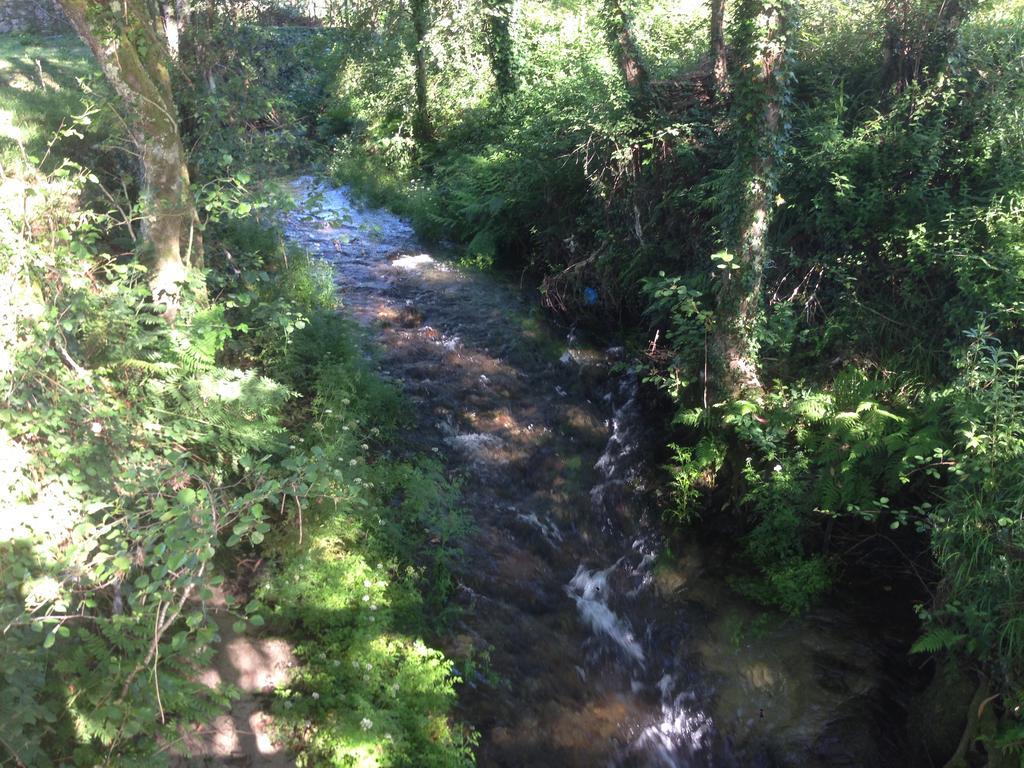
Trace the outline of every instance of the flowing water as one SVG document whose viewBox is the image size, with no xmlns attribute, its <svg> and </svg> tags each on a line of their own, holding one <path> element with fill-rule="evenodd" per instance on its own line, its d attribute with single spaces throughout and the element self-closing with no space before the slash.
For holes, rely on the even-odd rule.
<svg viewBox="0 0 1024 768">
<path fill-rule="evenodd" d="M 463 501 L 474 522 L 457 574 L 456 601 L 462 609 L 444 649 L 453 657 L 478 661 L 460 693 L 460 715 L 481 733 L 480 766 L 723 766 L 760 764 L 759 758 L 734 756 L 711 711 L 712 690 L 702 662 L 700 628 L 711 623 L 707 609 L 688 592 L 686 578 L 666 577 L 661 556 L 664 546 L 642 503 L 646 447 L 654 443 L 646 428 L 638 381 L 610 370 L 622 350 L 589 349 L 540 323 L 521 290 L 490 276 L 462 271 L 424 251 L 406 222 L 386 212 L 356 207 L 343 189 L 320 187 L 309 177 L 294 182 L 304 212 L 288 219 L 288 236 L 328 261 L 334 267 L 338 291 L 346 310 L 370 328 L 380 344 L 382 374 L 400 384 L 417 409 L 420 425 L 407 439 L 417 448 L 438 450 L 450 469 L 463 475 Z M 729 729 L 754 728 L 765 718 L 765 705 L 752 698 L 760 689 L 756 680 L 729 704 Z M 719 665 L 725 669 L 748 662 L 729 656 Z"/>
</svg>

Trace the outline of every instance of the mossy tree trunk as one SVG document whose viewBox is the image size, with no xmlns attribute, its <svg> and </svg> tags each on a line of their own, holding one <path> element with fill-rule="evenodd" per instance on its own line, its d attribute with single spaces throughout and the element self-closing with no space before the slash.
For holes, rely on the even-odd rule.
<svg viewBox="0 0 1024 768">
<path fill-rule="evenodd" d="M 762 391 L 758 362 L 757 336 L 763 317 L 762 277 L 766 262 L 768 230 L 775 202 L 778 170 L 784 139 L 782 112 L 787 96 L 789 74 L 785 65 L 789 2 L 781 1 L 741 0 L 737 7 L 733 38 L 736 51 L 732 88 L 732 139 L 735 155 L 720 184 L 722 215 L 720 220 L 725 253 L 719 255 L 719 278 L 715 324 L 709 344 L 719 377 L 718 394 L 729 399 L 747 398 Z"/>
<path fill-rule="evenodd" d="M 433 128 L 429 111 L 426 38 L 429 28 L 427 0 L 409 0 L 413 27 L 412 51 L 415 67 L 415 110 L 413 120 L 413 136 L 420 145 L 433 142 Z"/>
<path fill-rule="evenodd" d="M 92 52 L 123 105 L 132 140 L 139 154 L 144 243 L 142 256 L 150 271 L 149 283 L 156 302 L 164 306 L 164 316 L 172 322 L 180 304 L 181 286 L 189 268 L 203 266 L 203 250 L 199 222 L 192 195 L 184 148 L 180 137 L 176 108 L 172 92 L 168 51 L 157 20 L 146 0 L 123 0 L 113 5 L 94 3 L 87 0 L 59 0 L 70 22 Z"/>
<path fill-rule="evenodd" d="M 640 52 L 632 33 L 630 20 L 623 7 L 620 0 L 604 0 L 603 11 L 605 30 L 612 53 L 617 62 L 635 111 L 642 111 L 649 95 L 649 75 L 641 59 Z"/>
</svg>

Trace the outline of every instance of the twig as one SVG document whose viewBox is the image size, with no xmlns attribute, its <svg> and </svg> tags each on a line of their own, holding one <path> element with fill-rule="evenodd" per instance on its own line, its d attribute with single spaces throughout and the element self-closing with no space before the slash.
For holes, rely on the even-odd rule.
<svg viewBox="0 0 1024 768">
<path fill-rule="evenodd" d="M 195 589 L 196 581 L 186 587 L 171 615 L 168 617 L 168 605 L 164 604 L 161 610 L 159 611 L 153 639 L 146 657 L 143 662 L 136 666 L 123 685 L 120 697 L 121 701 L 126 697 L 131 684 L 141 671 L 152 663 L 158 652 L 159 643 L 165 633 L 180 615 L 185 604 Z M 197 580 L 202 578 L 206 567 L 205 561 L 196 574 Z"/>
<path fill-rule="evenodd" d="M 63 344 L 59 342 L 55 342 L 58 351 L 65 362 L 80 378 L 87 380 L 90 378 L 90 372 L 78 364 L 69 354 Z"/>
<path fill-rule="evenodd" d="M 159 653 L 158 646 L 157 647 L 156 653 L 153 664 L 153 673 L 154 683 L 161 722 L 162 724 L 166 724 L 166 719 L 161 697 L 158 674 Z M 157 620 L 159 622 L 159 616 Z"/>
</svg>

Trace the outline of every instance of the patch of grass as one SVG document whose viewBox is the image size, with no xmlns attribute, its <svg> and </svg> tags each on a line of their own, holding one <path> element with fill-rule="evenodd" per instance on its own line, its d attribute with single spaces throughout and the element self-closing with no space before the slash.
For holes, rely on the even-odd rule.
<svg viewBox="0 0 1024 768">
<path fill-rule="evenodd" d="M 43 38 L 25 35 L 0 35 L 0 161 L 6 166 L 22 156 L 22 150 L 31 158 L 41 159 L 45 154 L 50 140 L 72 117 L 84 113 L 85 101 L 98 102 L 109 99 L 109 92 L 89 52 L 78 38 L 70 35 Z M 119 128 L 113 114 L 106 110 L 93 116 L 86 132 L 59 137 L 50 154 L 54 157 L 69 157 L 84 164 L 88 161 L 95 165 L 95 150 L 118 132 Z"/>
<path fill-rule="evenodd" d="M 301 765 L 412 766 L 469 766 L 474 736 L 449 720 L 457 681 L 451 662 L 424 642 L 424 637 L 441 623 L 451 582 L 449 566 L 468 523 L 456 504 L 457 488 L 445 478 L 437 460 L 393 453 L 398 430 L 407 425 L 409 413 L 397 390 L 372 374 L 349 321 L 335 315 L 315 318 L 295 340 L 284 366 L 291 369 L 292 383 L 312 396 L 303 412 L 305 453 L 320 473 L 333 476 L 345 493 L 319 501 L 304 510 L 292 503 L 290 525 L 272 540 L 268 553 L 277 563 L 259 590 L 259 599 L 272 607 L 274 617 L 294 639 L 302 665 L 288 688 L 280 691 L 275 711 L 299 753 Z"/>
</svg>

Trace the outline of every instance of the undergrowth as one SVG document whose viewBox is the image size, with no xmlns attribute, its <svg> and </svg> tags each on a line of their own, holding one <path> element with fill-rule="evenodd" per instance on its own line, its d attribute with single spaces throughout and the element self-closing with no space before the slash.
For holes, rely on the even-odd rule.
<svg viewBox="0 0 1024 768">
<path fill-rule="evenodd" d="M 4 91 L 4 110 L 13 114 L 5 137 L 0 202 L 0 481 L 6 500 L 0 524 L 0 763 L 13 766 L 161 764 L 188 730 L 221 714 L 238 692 L 196 682 L 222 638 L 210 606 L 223 593 L 238 632 L 259 631 L 266 621 L 294 641 L 303 663 L 290 688 L 276 693 L 277 722 L 305 765 L 464 765 L 474 739 L 449 721 L 456 679 L 450 663 L 424 643 L 445 613 L 449 566 L 465 524 L 454 503 L 455 489 L 430 459 L 394 452 L 393 444 L 406 412 L 398 392 L 374 376 L 355 328 L 339 316 L 328 268 L 285 244 L 276 221 L 286 196 L 245 169 L 245 158 L 288 160 L 278 148 L 260 149 L 256 132 L 246 135 L 230 163 L 212 152 L 199 186 L 206 240 L 206 270 L 193 272 L 176 322 L 167 324 L 152 307 L 145 269 L 134 258 L 131 227 L 137 223 L 130 180 L 114 195 L 120 166 L 105 161 L 125 141 L 100 104 L 69 90 L 83 65 L 74 45 L 65 59 L 59 39 L 53 52 L 30 43 L 23 55 L 39 56 L 61 89 Z M 233 566 L 258 552 L 271 562 L 252 594 L 236 601 Z M 21 57 L 23 41 L 3 41 Z"/>
</svg>

